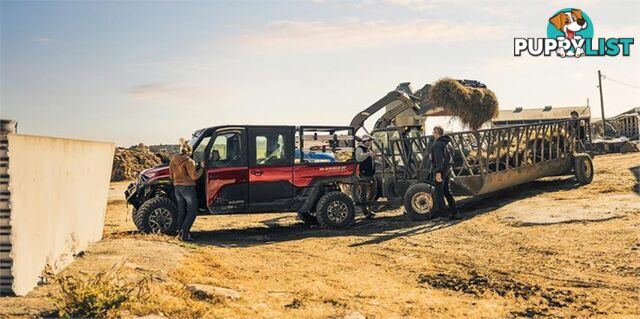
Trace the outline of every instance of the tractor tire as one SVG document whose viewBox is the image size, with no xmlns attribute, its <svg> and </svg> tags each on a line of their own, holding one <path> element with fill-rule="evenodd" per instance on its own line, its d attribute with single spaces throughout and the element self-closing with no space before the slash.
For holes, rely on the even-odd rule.
<svg viewBox="0 0 640 319">
<path fill-rule="evenodd" d="M 173 235 L 177 233 L 178 225 L 178 217 L 176 205 L 169 198 L 163 197 L 154 197 L 145 202 L 136 210 L 134 212 L 133 218 L 138 230 L 144 233 L 160 233 Z"/>
<path fill-rule="evenodd" d="M 423 221 L 435 217 L 436 210 L 434 209 L 434 189 L 432 186 L 425 183 L 417 183 L 410 186 L 405 193 L 403 198 L 403 202 L 408 218 L 412 221 Z"/>
<path fill-rule="evenodd" d="M 321 197 L 316 206 L 316 216 L 319 226 L 326 229 L 342 229 L 347 228 L 353 224 L 355 220 L 355 205 L 353 199 L 345 193 L 334 191 L 327 193 Z"/>
<path fill-rule="evenodd" d="M 299 212 L 297 214 L 299 220 L 303 222 L 305 225 L 310 226 L 315 226 L 319 225 L 317 218 L 309 213 L 305 213 Z"/>
<path fill-rule="evenodd" d="M 574 169 L 576 180 L 579 184 L 586 185 L 591 183 L 593 179 L 594 175 L 594 171 L 593 164 L 591 158 L 588 154 L 579 154 L 574 157 Z"/>
</svg>

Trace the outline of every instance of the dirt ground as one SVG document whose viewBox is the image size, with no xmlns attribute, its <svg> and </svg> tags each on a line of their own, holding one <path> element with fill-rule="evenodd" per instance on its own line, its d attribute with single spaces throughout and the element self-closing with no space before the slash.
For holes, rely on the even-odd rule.
<svg viewBox="0 0 640 319">
<path fill-rule="evenodd" d="M 409 222 L 399 210 L 379 213 L 374 220 L 359 219 L 354 228 L 340 231 L 329 231 L 305 227 L 291 214 L 198 217 L 195 226 L 196 244 L 185 244 L 165 236 L 136 234 L 122 197 L 123 183 L 114 183 L 107 212 L 104 240 L 93 245 L 86 254 L 64 270 L 62 274 L 85 274 L 105 269 L 120 261 L 132 277 L 152 274 L 156 295 L 148 303 L 123 310 L 121 316 L 156 314 L 168 317 L 271 318 L 459 318 L 568 317 L 636 318 L 640 316 L 640 200 L 637 183 L 629 168 L 640 164 L 640 153 L 599 156 L 595 160 L 596 175 L 592 184 L 580 187 L 570 178 L 548 178 L 524 185 L 465 206 L 462 221 Z M 0 317 L 34 317 L 53 307 L 52 295 L 57 293 L 56 284 L 41 285 L 26 297 L 0 297 Z M 228 288 L 239 292 L 240 298 L 198 299 L 184 287 L 189 284 L 202 284 Z"/>
</svg>

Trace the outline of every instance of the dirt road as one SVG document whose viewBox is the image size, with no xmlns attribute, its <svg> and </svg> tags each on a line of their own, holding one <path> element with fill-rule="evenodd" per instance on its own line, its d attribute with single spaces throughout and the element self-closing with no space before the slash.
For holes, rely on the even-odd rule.
<svg viewBox="0 0 640 319">
<path fill-rule="evenodd" d="M 400 210 L 380 213 L 375 220 L 359 219 L 353 230 L 333 231 L 306 228 L 291 214 L 199 217 L 195 224 L 196 244 L 183 244 L 165 236 L 135 234 L 123 200 L 118 197 L 124 184 L 114 184 L 106 221 L 105 237 L 62 273 L 69 274 L 102 270 L 119 261 L 124 262 L 131 277 L 153 273 L 155 297 L 140 305 L 133 305 L 120 314 L 125 317 L 153 313 L 174 317 L 268 318 L 428 318 L 586 317 L 627 318 L 640 316 L 640 198 L 637 194 L 638 186 L 629 168 L 640 164 L 640 153 L 599 156 L 595 160 L 596 176 L 592 184 L 579 188 L 572 179 L 556 178 L 533 182 L 465 207 L 463 220 L 452 222 L 444 220 L 416 223 L 407 221 Z M 57 292 L 55 285 L 48 283 L 24 298 L 0 298 L 0 316 L 35 316 L 52 306 L 51 295 Z M 232 289 L 240 293 L 240 298 L 199 299 L 184 287 L 189 284 L 203 284 Z"/>
</svg>

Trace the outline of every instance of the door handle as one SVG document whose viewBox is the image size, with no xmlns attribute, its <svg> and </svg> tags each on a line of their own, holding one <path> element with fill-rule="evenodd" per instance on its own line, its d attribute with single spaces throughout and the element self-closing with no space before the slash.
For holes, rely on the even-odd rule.
<svg viewBox="0 0 640 319">
<path fill-rule="evenodd" d="M 259 176 L 263 175 L 264 172 L 261 170 L 252 170 L 251 173 L 252 175 Z"/>
</svg>

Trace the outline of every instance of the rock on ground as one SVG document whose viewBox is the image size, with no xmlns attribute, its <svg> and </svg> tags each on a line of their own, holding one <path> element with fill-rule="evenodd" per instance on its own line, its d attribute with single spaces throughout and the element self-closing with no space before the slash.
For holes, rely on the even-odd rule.
<svg viewBox="0 0 640 319">
<path fill-rule="evenodd" d="M 187 286 L 187 287 L 193 294 L 201 299 L 210 299 L 215 297 L 219 297 L 237 300 L 240 298 L 240 293 L 236 291 L 231 289 L 213 286 L 208 285 L 196 284 L 191 284 Z"/>
</svg>

